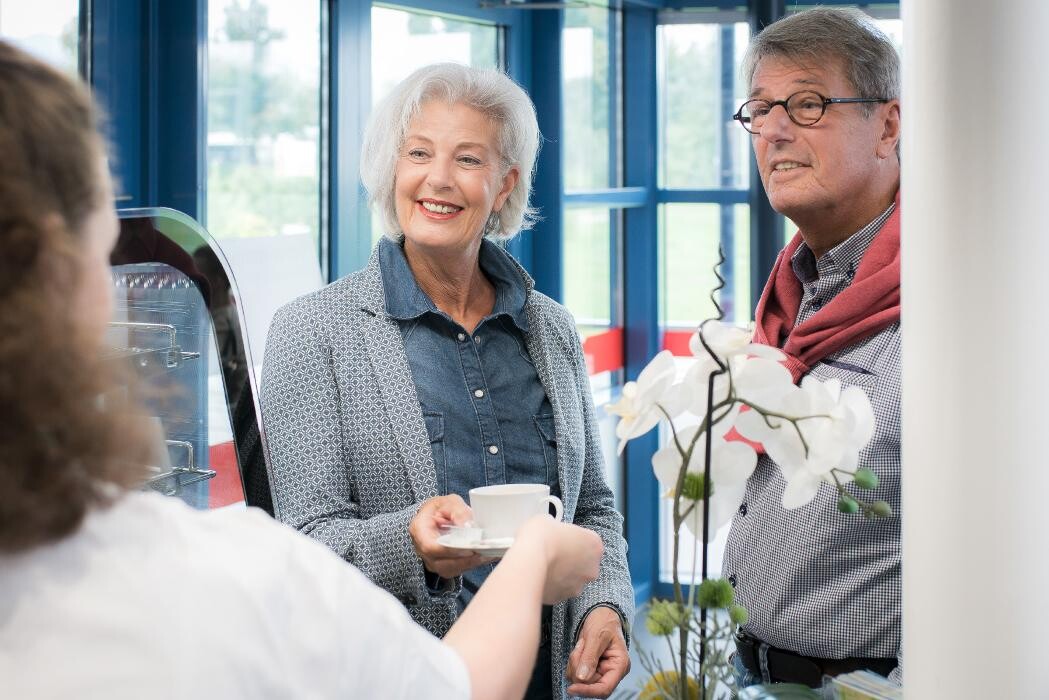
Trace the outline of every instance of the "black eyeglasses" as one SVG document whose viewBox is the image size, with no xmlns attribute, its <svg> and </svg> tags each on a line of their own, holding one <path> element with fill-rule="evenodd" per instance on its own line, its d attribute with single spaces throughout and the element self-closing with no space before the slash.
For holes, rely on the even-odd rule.
<svg viewBox="0 0 1049 700">
<path fill-rule="evenodd" d="M 763 126 L 766 118 L 775 106 L 782 105 L 791 121 L 800 126 L 805 127 L 814 125 L 823 117 L 829 104 L 874 103 L 887 103 L 889 98 L 863 98 L 859 97 L 839 98 L 828 98 L 813 91 L 800 91 L 783 100 L 770 101 L 761 99 L 753 99 L 745 102 L 733 116 L 750 133 L 757 134 Z"/>
</svg>

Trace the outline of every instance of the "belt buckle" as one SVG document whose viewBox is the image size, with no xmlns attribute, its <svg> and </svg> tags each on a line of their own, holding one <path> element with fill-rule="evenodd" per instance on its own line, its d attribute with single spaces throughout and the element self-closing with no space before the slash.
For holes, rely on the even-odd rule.
<svg viewBox="0 0 1049 700">
<path fill-rule="evenodd" d="M 758 677 L 762 677 L 761 665 L 758 657 L 760 641 L 756 638 L 741 631 L 737 631 L 735 635 L 735 640 L 737 654 L 739 654 L 745 668 Z"/>
</svg>

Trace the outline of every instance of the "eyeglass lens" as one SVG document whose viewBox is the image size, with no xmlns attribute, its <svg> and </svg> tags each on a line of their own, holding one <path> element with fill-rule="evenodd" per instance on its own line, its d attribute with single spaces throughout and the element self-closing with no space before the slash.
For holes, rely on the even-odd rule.
<svg viewBox="0 0 1049 700">
<path fill-rule="evenodd" d="M 820 94 L 809 91 L 803 91 L 793 94 L 787 98 L 785 107 L 791 119 L 795 122 L 802 125 L 811 125 L 816 123 L 822 116 L 824 112 L 824 100 Z M 750 123 L 744 122 L 750 131 L 756 131 L 761 129 L 772 108 L 772 104 L 765 100 L 751 100 L 744 104 L 741 110 L 741 116 Z"/>
</svg>

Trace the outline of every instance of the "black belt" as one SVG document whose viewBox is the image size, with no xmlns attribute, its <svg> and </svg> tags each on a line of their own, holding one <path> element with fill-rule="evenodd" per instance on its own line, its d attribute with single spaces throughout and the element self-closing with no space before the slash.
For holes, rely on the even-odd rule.
<svg viewBox="0 0 1049 700">
<path fill-rule="evenodd" d="M 781 683 L 797 683 L 819 689 L 824 675 L 834 676 L 861 669 L 869 670 L 887 676 L 897 665 L 897 658 L 876 658 L 856 657 L 841 659 L 823 659 L 804 656 L 793 652 L 768 646 L 766 656 L 768 673 L 771 681 Z M 738 632 L 735 639 L 737 652 L 744 666 L 757 678 L 763 678 L 760 650 L 762 642 L 753 636 Z"/>
</svg>

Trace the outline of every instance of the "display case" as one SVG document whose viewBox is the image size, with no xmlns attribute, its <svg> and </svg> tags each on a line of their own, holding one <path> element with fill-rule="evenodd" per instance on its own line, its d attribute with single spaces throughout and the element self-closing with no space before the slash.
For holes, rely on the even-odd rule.
<svg viewBox="0 0 1049 700">
<path fill-rule="evenodd" d="M 130 365 L 143 385 L 146 404 L 157 430 L 158 449 L 151 476 L 143 486 L 180 499 L 199 510 L 246 503 L 272 512 L 251 348 L 242 331 L 245 326 L 235 279 L 219 246 L 193 218 L 169 209 L 120 210 L 120 235 L 111 257 L 116 310 L 107 335 L 112 361 Z"/>
</svg>

